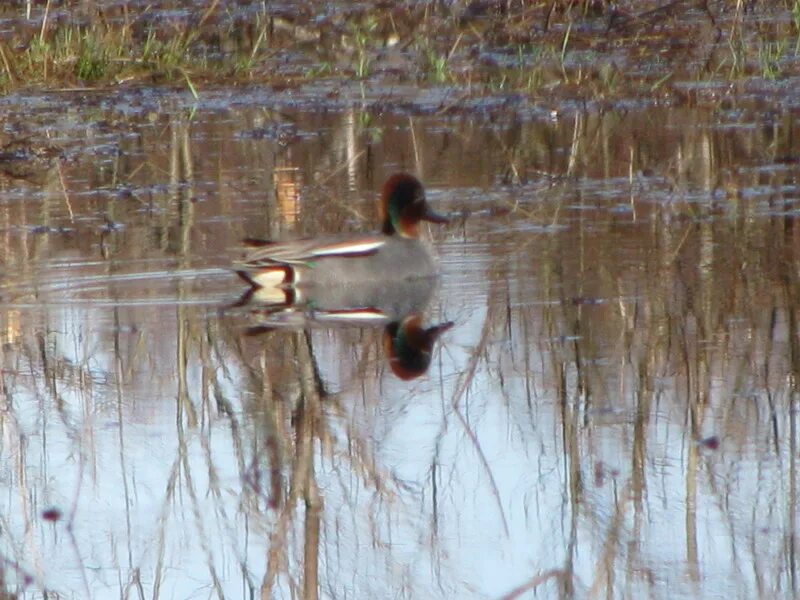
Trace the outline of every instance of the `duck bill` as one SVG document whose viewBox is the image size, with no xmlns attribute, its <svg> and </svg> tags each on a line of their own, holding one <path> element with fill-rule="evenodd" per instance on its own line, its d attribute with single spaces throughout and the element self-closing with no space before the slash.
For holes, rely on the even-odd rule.
<svg viewBox="0 0 800 600">
<path fill-rule="evenodd" d="M 426 334 L 430 337 L 431 341 L 435 341 L 442 334 L 450 329 L 454 326 L 454 322 L 450 321 L 442 323 L 430 327 L 426 330 Z"/>
<path fill-rule="evenodd" d="M 436 212 L 429 208 L 428 207 L 421 219 L 434 223 L 441 224 L 450 223 L 450 218 L 446 216 Z"/>
</svg>

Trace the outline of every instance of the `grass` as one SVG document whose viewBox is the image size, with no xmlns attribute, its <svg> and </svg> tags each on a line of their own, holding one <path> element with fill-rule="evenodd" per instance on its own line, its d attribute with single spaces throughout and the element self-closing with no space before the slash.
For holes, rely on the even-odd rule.
<svg viewBox="0 0 800 600">
<path fill-rule="evenodd" d="M 107 52 L 108 47 L 100 43 L 91 35 L 88 34 L 83 36 L 79 45 L 75 68 L 75 75 L 81 80 L 89 82 L 101 80 L 107 74 L 109 65 L 110 58 Z"/>
<path fill-rule="evenodd" d="M 7 84 L 18 82 L 22 85 L 66 86 L 71 85 L 104 84 L 145 75 L 177 79 L 183 76 L 187 67 L 193 69 L 202 67 L 200 61 L 195 58 L 186 59 L 186 49 L 180 39 L 163 41 L 150 34 L 144 42 L 137 46 L 124 32 L 69 26 L 57 30 L 49 37 L 34 37 L 22 52 L 16 56 L 14 62 L 7 61 L 8 53 L 4 52 L 4 64 Z"/>
<path fill-rule="evenodd" d="M 199 95 L 199 83 L 229 84 L 249 80 L 282 86 L 301 85 L 322 77 L 381 83 L 388 71 L 392 78 L 431 85 L 461 87 L 468 94 L 475 90 L 540 94 L 574 93 L 579 86 L 584 96 L 649 95 L 656 89 L 668 94 L 674 82 L 735 80 L 757 75 L 769 80 L 800 74 L 800 0 L 780 4 L 780 8 L 726 11 L 706 16 L 685 9 L 678 3 L 646 12 L 633 0 L 620 2 L 614 16 L 593 2 L 508 3 L 503 11 L 471 14 L 462 7 L 434 4 L 399 12 L 365 5 L 343 7 L 335 19 L 325 14 L 275 15 L 267 5 L 253 14 L 224 7 L 214 0 L 201 16 L 189 14 L 162 20 L 153 17 L 153 10 L 126 9 L 124 18 L 108 18 L 98 10 L 80 23 L 48 15 L 48 6 L 33 9 L 28 21 L 23 8 L 16 9 L 19 22 L 12 35 L 0 39 L 0 92 L 28 86 L 59 88 L 113 85 L 130 81 L 177 83 Z M 712 42 L 700 35 L 713 22 L 724 33 Z M 698 70 L 698 61 L 687 60 L 686 53 L 708 58 Z M 633 62 L 644 68 L 628 69 Z"/>
<path fill-rule="evenodd" d="M 359 79 L 365 79 L 369 77 L 374 49 L 379 43 L 375 34 L 377 27 L 377 21 L 372 18 L 367 18 L 366 22 L 354 24 L 351 31 L 351 36 L 355 46 L 356 52 L 354 75 Z"/>
<path fill-rule="evenodd" d="M 429 48 L 425 54 L 427 61 L 427 66 L 425 70 L 428 74 L 428 78 L 434 83 L 439 84 L 443 84 L 449 82 L 448 55 L 438 53 L 433 49 Z"/>
<path fill-rule="evenodd" d="M 795 0 L 794 4 L 792 8 L 792 15 L 796 38 L 794 53 L 796 58 L 800 52 L 800 0 Z"/>
<path fill-rule="evenodd" d="M 760 43 L 758 50 L 758 59 L 762 78 L 773 80 L 777 79 L 783 74 L 782 61 L 785 54 L 786 44 L 785 40 L 767 41 Z"/>
<path fill-rule="evenodd" d="M 0 39 L 0 66 L 2 70 L 1 88 L 7 92 L 16 87 L 28 86 L 63 87 L 112 84 L 133 79 L 143 79 L 184 82 L 193 94 L 198 95 L 189 73 L 215 77 L 227 77 L 234 73 L 245 71 L 253 66 L 255 57 L 266 35 L 266 25 L 260 24 L 260 35 L 248 52 L 221 53 L 213 59 L 209 58 L 208 45 L 201 42 L 202 35 L 209 35 L 204 26 L 217 7 L 219 0 L 214 0 L 196 24 L 174 24 L 159 29 L 156 25 L 132 27 L 133 22 L 127 19 L 121 22 L 106 21 L 99 17 L 87 24 L 78 22 L 55 23 L 48 19 L 49 2 L 45 8 L 40 30 L 28 33 L 27 39 L 17 39 L 14 48 Z"/>
</svg>

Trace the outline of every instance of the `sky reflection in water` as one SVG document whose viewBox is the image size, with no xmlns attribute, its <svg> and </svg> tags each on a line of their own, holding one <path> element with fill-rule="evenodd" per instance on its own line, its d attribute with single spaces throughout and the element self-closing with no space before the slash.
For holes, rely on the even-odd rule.
<svg viewBox="0 0 800 600">
<path fill-rule="evenodd" d="M 279 117 L 256 104 L 227 109 L 213 94 L 188 118 L 184 98 L 130 92 L 117 103 L 97 106 L 101 119 L 66 118 L 43 98 L 29 117 L 63 147 L 65 160 L 32 181 L 5 177 L 0 192 L 4 224 L 2 417 L 0 543 L 5 582 L 32 597 L 42 588 L 69 597 L 140 595 L 163 597 L 345 597 L 502 597 L 520 586 L 581 597 L 791 597 L 796 586 L 796 378 L 798 371 L 798 167 L 792 142 L 800 132 L 790 114 L 765 115 L 742 107 L 730 115 L 695 108 L 574 113 L 557 120 L 384 116 L 365 129 L 354 111 L 322 115 L 290 111 Z M 229 310 L 245 286 L 227 270 L 239 240 L 248 236 L 284 236 L 371 229 L 376 220 L 375 193 L 388 172 L 413 170 L 427 183 L 431 204 L 463 218 L 432 233 L 443 275 L 424 311 L 423 324 L 455 323 L 438 339 L 427 374 L 406 381 L 396 378 L 386 360 L 383 323 L 378 327 L 282 329 L 244 336 L 254 317 L 247 309 Z M 251 134 L 273 119 L 291 119 L 298 133 L 292 141 Z M 53 506 L 62 514 L 54 523 L 42 517 Z"/>
</svg>

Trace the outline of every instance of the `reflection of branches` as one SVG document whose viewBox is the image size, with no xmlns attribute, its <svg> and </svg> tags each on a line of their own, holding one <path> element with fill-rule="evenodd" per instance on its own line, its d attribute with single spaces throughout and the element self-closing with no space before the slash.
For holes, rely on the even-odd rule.
<svg viewBox="0 0 800 600">
<path fill-rule="evenodd" d="M 273 598 L 272 590 L 279 570 L 284 570 L 291 584 L 298 587 L 288 571 L 287 548 L 287 534 L 294 513 L 297 500 L 303 498 L 305 505 L 305 527 L 302 589 L 304 598 L 312 600 L 318 595 L 318 565 L 320 516 L 322 507 L 314 473 L 314 442 L 321 416 L 319 380 L 315 373 L 309 339 L 303 332 L 293 334 L 293 343 L 298 362 L 298 376 L 301 388 L 295 419 L 295 447 L 288 496 L 280 511 L 275 528 L 270 536 L 270 546 L 267 572 L 261 587 L 261 598 Z"/>
<path fill-rule="evenodd" d="M 475 433 L 467 422 L 458 405 L 468 389 L 472 384 L 476 374 L 478 365 L 485 354 L 488 344 L 489 337 L 493 323 L 494 305 L 490 304 L 487 310 L 487 314 L 484 320 L 479 341 L 473 349 L 466 368 L 460 375 L 451 398 L 451 406 L 456 416 L 474 447 L 476 452 L 487 475 L 492 489 L 492 495 L 496 502 L 506 535 L 509 534 L 508 524 L 502 504 L 499 491 L 494 475 L 480 443 Z M 441 438 L 444 434 L 444 428 L 437 437 L 437 448 Z"/>
<path fill-rule="evenodd" d="M 568 574 L 564 571 L 556 569 L 550 569 L 552 570 L 545 571 L 534 576 L 526 582 L 507 593 L 500 598 L 500 600 L 514 600 L 520 597 L 527 592 L 534 590 L 544 583 L 553 578 L 564 579 Z"/>
<path fill-rule="evenodd" d="M 628 483 L 617 497 L 615 509 L 611 522 L 607 531 L 602 553 L 598 557 L 594 571 L 595 577 L 586 598 L 594 598 L 602 595 L 604 586 L 607 591 L 614 577 L 613 570 L 615 552 L 619 551 L 621 539 L 621 530 L 624 522 L 623 518 L 627 511 L 630 483 Z"/>
<path fill-rule="evenodd" d="M 178 453 L 173 463 L 166 482 L 165 491 L 161 513 L 158 519 L 157 559 L 153 577 L 153 598 L 160 598 L 160 590 L 164 575 L 164 561 L 166 542 L 166 524 L 168 516 L 168 512 L 175 493 L 177 483 L 180 472 L 180 465 L 182 458 Z"/>
<path fill-rule="evenodd" d="M 208 570 L 211 577 L 213 586 L 219 598 L 224 598 L 224 593 L 214 564 L 213 555 L 208 544 L 210 538 L 206 533 L 204 523 L 205 518 L 200 506 L 193 481 L 192 470 L 186 443 L 185 434 L 181 419 L 178 419 L 178 426 L 177 430 L 179 446 L 178 453 L 187 490 L 190 499 L 196 527 L 202 551 L 205 555 Z"/>
<path fill-rule="evenodd" d="M 327 428 L 320 430 L 320 440 L 326 453 L 335 457 L 347 460 L 351 471 L 345 472 L 345 477 L 356 473 L 361 479 L 382 501 L 394 500 L 394 489 L 408 489 L 404 482 L 399 479 L 388 469 L 382 467 L 375 459 L 372 440 L 366 439 L 363 434 L 352 424 L 347 424 L 346 431 L 347 444 L 345 451 L 334 454 L 335 448 Z M 326 414 L 341 418 L 345 416 L 345 412 L 334 396 L 329 396 L 325 404 Z M 349 479 L 341 482 L 344 492 L 352 481 Z"/>
<path fill-rule="evenodd" d="M 43 576 L 42 569 L 43 565 L 36 545 L 32 543 L 27 544 L 27 549 L 18 546 L 8 532 L 14 531 L 5 514 L 0 514 L 0 526 L 4 534 L 5 542 L 13 547 L 14 554 L 23 557 L 26 562 L 33 562 L 37 573 L 35 576 L 16 560 L 0 552 L 0 600 L 12 599 L 12 596 L 6 594 L 5 577 L 7 573 L 13 574 L 19 581 L 23 582 L 23 590 L 38 579 L 42 580 Z M 9 382 L 4 368 L 0 373 L 0 382 L 5 393 L 0 397 L 4 400 L 0 417 L 4 438 L 18 440 L 17 459 L 21 467 L 26 461 L 26 448 L 16 415 L 12 406 L 12 395 L 7 391 L 15 388 L 14 381 Z M 23 509 L 21 513 L 24 521 L 24 530 L 30 534 L 33 530 L 33 525 L 30 521 L 30 513 L 28 507 L 28 500 L 30 493 L 24 471 L 20 468 L 18 485 L 20 502 Z"/>
</svg>

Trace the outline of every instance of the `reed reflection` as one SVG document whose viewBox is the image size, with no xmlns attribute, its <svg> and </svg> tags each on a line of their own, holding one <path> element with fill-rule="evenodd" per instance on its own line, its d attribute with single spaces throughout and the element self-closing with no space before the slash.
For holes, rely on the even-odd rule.
<svg viewBox="0 0 800 600">
<path fill-rule="evenodd" d="M 350 115 L 295 112 L 300 138 L 288 149 L 267 137 L 246 135 L 266 119 L 260 106 L 192 120 L 168 103 L 122 115 L 108 107 L 99 144 L 87 126 L 65 132 L 64 186 L 54 169 L 44 190 L 0 175 L 3 226 L 2 409 L 3 536 L 0 551 L 7 583 L 16 569 L 49 595 L 104 598 L 110 581 L 130 582 L 152 597 L 190 597 L 200 579 L 215 586 L 218 597 L 384 597 L 386 588 L 406 597 L 521 597 L 626 596 L 797 595 L 798 572 L 792 542 L 797 527 L 798 283 L 797 164 L 780 162 L 795 151 L 798 127 L 789 110 L 766 129 L 739 110 L 720 113 L 691 109 L 585 112 L 568 119 L 515 122 L 385 115 L 381 143 L 361 138 Z M 383 165 L 401 165 L 429 175 L 432 204 L 467 210 L 471 217 L 441 236 L 441 293 L 435 277 L 347 286 L 274 285 L 249 290 L 245 301 L 218 320 L 214 310 L 237 286 L 226 251 L 247 235 L 303 236 L 362 229 L 377 211 L 368 191 L 384 176 Z M 520 186 L 499 186 L 495 177 L 506 170 Z M 459 327 L 435 321 L 439 303 Z M 243 323 L 262 336 L 242 336 Z"/>
</svg>

